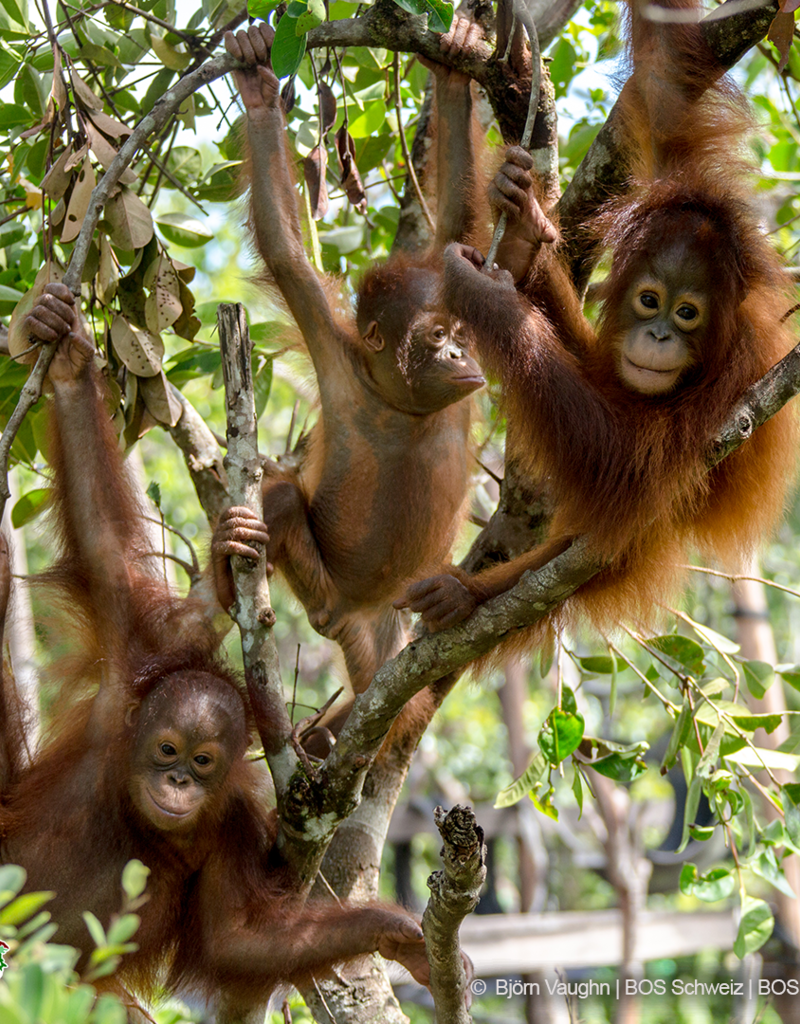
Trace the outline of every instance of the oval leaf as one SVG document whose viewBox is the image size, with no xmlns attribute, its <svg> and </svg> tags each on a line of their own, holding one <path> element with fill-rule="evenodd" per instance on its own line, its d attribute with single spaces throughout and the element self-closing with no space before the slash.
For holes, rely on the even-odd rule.
<svg viewBox="0 0 800 1024">
<path fill-rule="evenodd" d="M 765 943 L 772 933 L 774 922 L 773 916 L 769 907 L 763 900 L 745 897 L 742 908 L 742 915 L 737 935 L 734 944 L 734 951 L 740 959 L 749 953 L 756 951 Z"/>
<path fill-rule="evenodd" d="M 185 248 L 195 248 L 206 244 L 213 239 L 214 235 L 198 220 L 181 213 L 166 213 L 158 216 L 156 220 L 160 230 L 167 240 Z"/>
<path fill-rule="evenodd" d="M 133 374 L 140 377 L 153 377 L 160 373 L 164 347 L 160 337 L 149 332 L 136 327 L 119 314 L 112 323 L 111 336 L 115 351 L 120 359 Z"/>
<path fill-rule="evenodd" d="M 284 14 L 277 27 L 271 50 L 271 61 L 274 73 L 280 79 L 294 74 L 299 67 L 305 53 L 306 39 L 304 34 L 296 35 L 296 19 Z"/>
<path fill-rule="evenodd" d="M 131 251 L 145 246 L 152 239 L 154 231 L 152 217 L 149 209 L 140 198 L 125 187 L 107 203 L 103 214 L 108 226 L 108 233 L 114 245 L 125 251 Z"/>
</svg>

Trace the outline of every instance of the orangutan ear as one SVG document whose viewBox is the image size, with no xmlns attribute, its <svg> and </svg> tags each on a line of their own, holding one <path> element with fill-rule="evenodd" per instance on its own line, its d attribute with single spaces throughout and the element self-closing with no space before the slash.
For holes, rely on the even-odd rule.
<svg viewBox="0 0 800 1024">
<path fill-rule="evenodd" d="M 366 331 L 362 337 L 367 348 L 372 352 L 377 353 L 384 349 L 385 345 L 385 341 L 379 329 L 377 321 L 371 321 Z"/>
</svg>

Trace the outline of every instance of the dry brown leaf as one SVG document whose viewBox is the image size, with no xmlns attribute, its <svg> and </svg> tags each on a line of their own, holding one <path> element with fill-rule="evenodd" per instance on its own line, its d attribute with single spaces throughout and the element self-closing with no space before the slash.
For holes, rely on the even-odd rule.
<svg viewBox="0 0 800 1024">
<path fill-rule="evenodd" d="M 136 327 L 121 315 L 117 314 L 112 322 L 111 336 L 115 352 L 128 369 L 138 377 L 153 377 L 161 371 L 161 363 L 164 353 L 164 347 L 160 337 L 149 332 Z"/>
<path fill-rule="evenodd" d="M 48 171 L 42 182 L 42 189 L 52 200 L 57 200 L 63 196 L 71 180 L 71 176 L 66 169 L 66 164 L 72 154 L 72 143 L 70 142 L 67 147 Z"/>
<path fill-rule="evenodd" d="M 64 171 L 69 172 L 81 163 L 88 152 L 88 142 L 84 144 L 68 158 L 64 166 Z"/>
<path fill-rule="evenodd" d="M 303 161 L 304 173 L 306 184 L 309 191 L 311 214 L 314 220 L 319 220 L 324 216 L 329 207 L 329 203 L 326 182 L 327 153 L 324 147 L 316 146 Z"/>
<path fill-rule="evenodd" d="M 148 328 L 154 332 L 159 333 L 172 325 L 180 316 L 183 310 L 180 295 L 180 288 L 178 276 L 168 257 L 162 254 L 147 267 L 144 277 L 144 285 L 151 290 L 145 302 L 145 315 Z"/>
<path fill-rule="evenodd" d="M 61 234 L 61 242 L 68 242 L 74 240 L 78 235 L 88 210 L 92 192 L 95 186 L 95 175 L 88 156 L 86 156 L 76 177 Z"/>
<path fill-rule="evenodd" d="M 776 47 L 780 57 L 778 73 L 782 72 L 788 63 L 794 34 L 794 17 L 793 8 L 788 11 L 783 9 L 783 4 L 782 9 L 775 17 L 769 27 L 768 38 Z"/>
<path fill-rule="evenodd" d="M 336 134 L 335 139 L 337 155 L 341 171 L 341 184 L 350 202 L 360 213 L 365 214 L 367 209 L 367 199 L 362 180 L 355 163 L 355 144 L 353 138 L 346 129 L 345 125 L 342 125 Z"/>
<path fill-rule="evenodd" d="M 119 273 L 109 240 L 104 234 L 100 233 L 99 240 L 99 263 L 97 283 L 98 296 L 103 303 L 108 304 L 112 301 L 116 293 L 119 277 Z"/>
<path fill-rule="evenodd" d="M 318 90 L 318 99 L 321 118 L 321 129 L 323 136 L 327 135 L 335 123 L 337 112 L 337 105 L 335 96 L 329 84 L 321 80 Z"/>
<path fill-rule="evenodd" d="M 50 217 L 50 224 L 55 228 L 63 221 L 66 211 L 66 206 L 65 199 L 62 197 L 58 202 L 51 212 Z"/>
<path fill-rule="evenodd" d="M 171 427 L 176 425 L 182 413 L 182 407 L 180 403 L 174 396 L 163 370 L 158 375 L 147 378 L 139 378 L 139 391 L 147 410 L 158 423 Z"/>
<path fill-rule="evenodd" d="M 19 137 L 25 139 L 32 137 L 38 134 L 52 123 L 55 116 L 55 105 L 51 97 L 48 101 L 45 113 L 41 121 L 31 128 L 21 133 Z"/>
<path fill-rule="evenodd" d="M 85 127 L 89 142 L 89 147 L 92 151 L 103 168 L 107 170 L 117 155 L 118 151 L 94 125 L 87 117 Z M 131 184 L 137 181 L 137 176 L 130 168 L 126 168 L 118 180 L 125 184 Z"/>
<path fill-rule="evenodd" d="M 81 106 L 91 110 L 102 110 L 102 101 L 92 90 L 89 86 L 77 73 L 73 68 L 71 71 L 71 81 L 75 95 Z"/>
<path fill-rule="evenodd" d="M 142 248 L 150 241 L 154 232 L 151 212 L 141 199 L 127 188 L 123 188 L 106 204 L 104 215 L 113 244 L 126 251 Z"/>
<path fill-rule="evenodd" d="M 131 134 L 133 130 L 121 122 L 111 117 L 100 111 L 89 110 L 88 115 L 97 127 L 108 136 L 115 139 L 125 137 Z"/>
<path fill-rule="evenodd" d="M 26 316 L 30 313 L 39 297 L 42 293 L 46 284 L 52 281 L 63 281 L 64 271 L 56 262 L 49 261 L 38 271 L 33 285 L 18 302 L 11 315 L 8 330 L 8 348 L 11 356 L 16 357 L 30 348 L 32 343 L 28 331 L 23 322 Z M 27 363 L 34 363 L 39 353 L 35 351 L 24 357 L 21 361 Z"/>
<path fill-rule="evenodd" d="M 53 78 L 52 85 L 51 94 L 60 111 L 64 111 L 68 101 L 67 93 L 62 74 L 61 50 L 55 43 L 52 48 L 54 60 Z"/>
</svg>

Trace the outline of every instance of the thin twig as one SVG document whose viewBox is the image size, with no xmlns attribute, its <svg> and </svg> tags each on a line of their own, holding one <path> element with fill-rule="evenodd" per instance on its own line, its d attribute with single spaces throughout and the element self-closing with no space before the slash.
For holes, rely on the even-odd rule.
<svg viewBox="0 0 800 1024">
<path fill-rule="evenodd" d="M 402 120 L 402 110 L 400 90 L 400 62 L 399 53 L 395 52 L 393 60 L 395 110 L 397 115 L 398 131 L 402 150 L 408 173 L 413 189 L 431 233 L 435 234 L 436 226 L 421 190 L 408 147 Z"/>
</svg>

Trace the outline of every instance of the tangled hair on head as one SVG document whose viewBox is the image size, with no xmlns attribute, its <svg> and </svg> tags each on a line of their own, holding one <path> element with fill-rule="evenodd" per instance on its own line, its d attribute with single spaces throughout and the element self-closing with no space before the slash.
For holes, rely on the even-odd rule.
<svg viewBox="0 0 800 1024">
<path fill-rule="evenodd" d="M 376 322 L 381 330 L 390 332 L 391 336 L 396 337 L 400 319 L 406 325 L 418 308 L 430 301 L 432 279 L 439 277 L 442 268 L 441 257 L 431 254 L 425 257 L 413 257 L 403 254 L 393 257 L 384 264 L 371 267 L 362 277 L 357 288 L 356 313 L 356 325 L 360 336 L 364 336 L 372 322 Z"/>
</svg>

